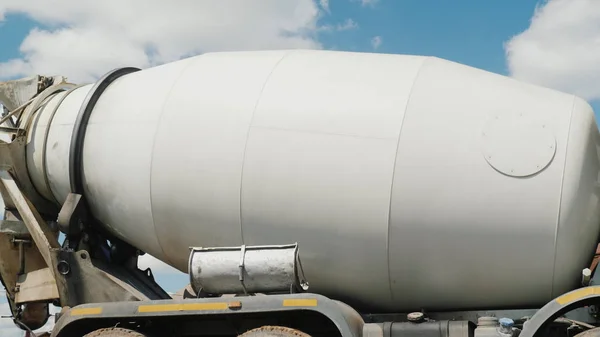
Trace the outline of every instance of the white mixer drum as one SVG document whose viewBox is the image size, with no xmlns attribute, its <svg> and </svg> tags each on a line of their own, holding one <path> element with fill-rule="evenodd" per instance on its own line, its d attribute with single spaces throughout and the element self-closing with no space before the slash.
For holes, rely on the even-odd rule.
<svg viewBox="0 0 600 337">
<path fill-rule="evenodd" d="M 599 235 L 598 172 L 598 130 L 591 107 L 579 98 L 436 58 L 399 55 L 297 50 L 211 53 L 128 74 L 114 81 L 99 98 L 89 121 L 83 147 L 83 175 L 85 194 L 95 216 L 122 239 L 185 272 L 191 245 L 203 247 L 299 243 L 302 264 L 312 290 L 375 311 L 392 311 L 516 307 L 540 305 L 577 285 L 581 269 L 589 264 Z M 35 187 L 62 202 L 69 192 L 69 145 L 77 112 L 91 86 L 85 86 L 72 92 L 61 104 L 51 122 L 39 116 L 32 138 L 42 137 L 50 124 L 46 147 L 51 191 L 39 183 Z M 29 167 L 32 177 L 44 173 L 33 157 Z M 50 113 L 44 107 L 37 116 Z"/>
</svg>

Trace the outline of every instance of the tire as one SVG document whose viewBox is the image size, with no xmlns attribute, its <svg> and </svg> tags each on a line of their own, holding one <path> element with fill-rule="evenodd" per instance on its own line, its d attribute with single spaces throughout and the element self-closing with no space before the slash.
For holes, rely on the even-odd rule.
<svg viewBox="0 0 600 337">
<path fill-rule="evenodd" d="M 280 326 L 265 326 L 250 330 L 237 337 L 311 337 L 311 336 L 298 330 Z"/>
<path fill-rule="evenodd" d="M 146 337 L 146 336 L 135 331 L 127 329 L 119 328 L 103 328 L 84 335 L 84 337 Z"/>
</svg>

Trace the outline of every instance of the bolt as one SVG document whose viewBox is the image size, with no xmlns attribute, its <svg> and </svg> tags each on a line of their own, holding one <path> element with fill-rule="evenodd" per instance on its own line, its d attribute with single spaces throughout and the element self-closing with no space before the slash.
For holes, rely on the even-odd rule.
<svg viewBox="0 0 600 337">
<path fill-rule="evenodd" d="M 513 330 L 514 322 L 512 319 L 508 318 L 502 318 L 499 320 L 500 326 L 499 332 L 502 334 L 507 335 L 512 335 Z"/>
<path fill-rule="evenodd" d="M 500 325 L 505 328 L 512 328 L 514 324 L 514 321 L 512 319 L 508 318 L 501 318 L 499 321 Z"/>
<path fill-rule="evenodd" d="M 66 261 L 62 260 L 58 262 L 57 266 L 57 270 L 58 270 L 60 274 L 65 275 L 69 274 L 70 270 L 70 266 Z"/>
<path fill-rule="evenodd" d="M 590 269 L 588 268 L 586 268 L 582 270 L 582 284 L 583 286 L 587 286 L 590 285 L 591 277 L 592 273 Z"/>
<path fill-rule="evenodd" d="M 408 321 L 418 323 L 418 322 L 422 322 L 424 319 L 424 314 L 420 312 L 412 312 L 414 313 L 409 313 L 407 316 Z"/>
</svg>

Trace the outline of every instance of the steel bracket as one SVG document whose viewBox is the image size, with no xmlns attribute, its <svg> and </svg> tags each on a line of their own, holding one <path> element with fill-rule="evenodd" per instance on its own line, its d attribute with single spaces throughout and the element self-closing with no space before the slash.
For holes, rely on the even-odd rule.
<svg viewBox="0 0 600 337">
<path fill-rule="evenodd" d="M 57 223 L 60 231 L 70 237 L 73 236 L 75 237 L 80 235 L 84 228 L 84 224 L 87 219 L 86 207 L 81 194 L 69 193 L 58 215 Z"/>
</svg>

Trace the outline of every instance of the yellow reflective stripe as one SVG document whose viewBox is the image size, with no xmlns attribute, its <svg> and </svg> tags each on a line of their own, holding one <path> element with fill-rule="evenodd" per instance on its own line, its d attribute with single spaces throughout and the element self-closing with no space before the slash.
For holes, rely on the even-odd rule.
<svg viewBox="0 0 600 337">
<path fill-rule="evenodd" d="M 288 307 L 312 307 L 317 306 L 317 299 L 285 299 L 283 302 L 283 306 Z"/>
<path fill-rule="evenodd" d="M 556 300 L 560 305 L 564 305 L 578 300 L 585 297 L 592 295 L 600 295 L 600 287 L 597 286 L 593 287 L 586 287 L 561 296 L 556 299 Z"/>
<path fill-rule="evenodd" d="M 142 313 L 159 312 L 186 311 L 218 310 L 225 310 L 228 308 L 227 303 L 219 302 L 214 303 L 196 303 L 174 304 L 166 304 L 146 305 L 142 305 L 138 307 L 138 312 Z"/>
<path fill-rule="evenodd" d="M 70 315 L 74 316 L 87 315 L 97 315 L 102 313 L 103 309 L 100 307 L 94 307 L 92 308 L 79 308 L 73 309 L 70 311 Z"/>
</svg>

